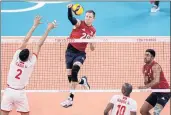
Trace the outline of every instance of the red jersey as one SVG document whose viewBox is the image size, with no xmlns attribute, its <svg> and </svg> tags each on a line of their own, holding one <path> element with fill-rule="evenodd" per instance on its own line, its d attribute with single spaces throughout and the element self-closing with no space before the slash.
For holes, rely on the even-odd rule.
<svg viewBox="0 0 171 115">
<path fill-rule="evenodd" d="M 144 76 L 148 77 L 149 82 L 150 82 L 154 79 L 153 72 L 152 68 L 154 64 L 158 64 L 158 63 L 154 61 L 149 65 L 150 64 L 145 64 L 143 67 L 143 72 Z M 169 85 L 166 79 L 162 70 L 161 70 L 159 83 L 152 87 L 150 88 L 155 89 L 168 89 L 169 87 Z"/>
<path fill-rule="evenodd" d="M 69 39 L 89 39 L 95 35 L 96 31 L 94 27 L 92 26 L 87 26 L 85 22 L 86 21 L 81 21 L 81 23 L 79 27 L 76 27 L 76 29 L 73 29 L 70 35 Z M 84 43 L 86 42 L 82 43 L 70 43 L 73 47 L 80 51 L 85 51 L 86 48 L 88 43 Z"/>
</svg>

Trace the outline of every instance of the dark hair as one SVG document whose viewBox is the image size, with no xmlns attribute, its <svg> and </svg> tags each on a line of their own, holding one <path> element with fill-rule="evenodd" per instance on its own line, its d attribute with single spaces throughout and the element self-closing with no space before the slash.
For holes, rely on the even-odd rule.
<svg viewBox="0 0 171 115">
<path fill-rule="evenodd" d="M 92 13 L 95 18 L 95 12 L 93 10 L 89 10 L 85 12 L 88 13 Z"/>
<path fill-rule="evenodd" d="M 156 54 L 154 50 L 152 49 L 147 49 L 146 52 L 149 52 L 154 58 Z"/>
<path fill-rule="evenodd" d="M 26 62 L 29 56 L 29 50 L 27 49 L 23 49 L 19 54 L 19 59 L 24 62 L 25 60 Z"/>
<path fill-rule="evenodd" d="M 123 95 L 128 96 L 129 96 L 132 91 L 132 85 L 128 83 L 124 83 L 123 88 L 124 86 L 125 94 Z"/>
</svg>

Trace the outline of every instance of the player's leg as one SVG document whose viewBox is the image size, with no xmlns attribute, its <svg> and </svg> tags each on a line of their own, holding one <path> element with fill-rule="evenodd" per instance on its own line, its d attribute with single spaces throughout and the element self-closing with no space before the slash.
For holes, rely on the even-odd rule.
<svg viewBox="0 0 171 115">
<path fill-rule="evenodd" d="M 26 92 L 24 90 L 20 90 L 18 91 L 18 95 L 19 96 L 15 97 L 14 105 L 15 104 L 17 112 L 21 113 L 21 115 L 29 115 L 29 106 L 28 99 L 26 95 Z"/>
<path fill-rule="evenodd" d="M 61 105 L 66 108 L 70 107 L 71 105 L 72 107 L 74 96 L 74 90 L 75 90 L 78 83 L 78 81 L 77 74 L 80 68 L 81 65 L 82 64 L 77 62 L 73 64 L 71 71 L 71 76 L 72 74 L 71 78 L 70 93 L 68 99 L 62 102 Z"/>
<path fill-rule="evenodd" d="M 154 4 L 151 9 L 151 12 L 155 12 L 159 11 L 159 5 L 160 1 L 159 0 L 155 0 L 154 3 Z"/>
<path fill-rule="evenodd" d="M 9 115 L 10 111 L 7 111 L 1 110 L 1 115 Z"/>
<path fill-rule="evenodd" d="M 71 83 L 72 75 L 72 71 L 73 61 L 76 55 L 76 54 L 73 53 L 69 51 L 66 51 L 65 55 L 65 59 L 66 63 L 67 73 L 68 79 L 70 86 L 69 86 L 71 90 Z M 64 107 L 67 107 L 72 106 L 74 96 L 70 91 L 70 94 L 68 98 L 69 99 L 67 99 L 60 104 Z"/>
<path fill-rule="evenodd" d="M 140 109 L 140 111 L 141 115 L 152 115 L 148 112 L 156 105 L 157 101 L 157 98 L 156 93 L 151 93 L 147 98 L 144 103 Z"/>
<path fill-rule="evenodd" d="M 158 8 L 159 6 L 159 4 L 160 2 L 161 1 L 157 0 L 154 2 L 154 6 L 155 4 Z"/>
<path fill-rule="evenodd" d="M 71 75 L 72 75 L 71 78 L 70 93 L 69 97 L 68 98 L 68 99 L 61 103 L 62 106 L 67 108 L 68 107 L 72 106 L 74 97 L 74 90 L 75 90 L 78 83 L 84 83 L 83 80 L 80 80 L 79 82 L 78 77 L 78 73 L 80 69 L 80 68 L 82 65 L 85 59 L 86 58 L 85 53 L 77 53 L 77 54 L 75 53 L 71 55 L 74 55 L 74 60 L 72 60 L 73 66 L 72 64 Z"/>
<path fill-rule="evenodd" d="M 29 112 L 21 112 L 20 111 L 21 115 L 29 115 Z"/>
<path fill-rule="evenodd" d="M 69 83 L 71 83 L 71 79 L 72 75 L 71 75 L 73 63 L 74 57 L 75 59 L 75 54 L 69 51 L 66 51 L 65 54 L 65 60 L 67 72 L 68 79 Z"/>
<path fill-rule="evenodd" d="M 75 90 L 78 83 L 83 83 L 83 80 L 78 81 L 78 73 L 80 69 L 80 67 L 81 67 L 83 63 L 86 58 L 85 53 L 79 53 L 75 54 L 75 53 L 71 55 L 74 55 L 74 60 L 72 60 L 73 66 L 72 64 L 71 75 L 72 75 L 71 78 L 71 82 L 70 91 L 71 89 L 70 96 L 71 100 L 73 100 L 74 96 L 74 92 L 71 90 Z"/>
<path fill-rule="evenodd" d="M 169 100 L 171 95 L 169 94 L 171 93 L 156 93 L 157 97 L 157 103 L 154 108 L 154 115 L 160 115 L 160 113 L 163 109 Z"/>
<path fill-rule="evenodd" d="M 79 53 L 76 58 L 75 57 L 73 64 L 74 62 L 73 67 L 78 68 L 78 71 L 75 71 L 75 75 L 74 73 L 71 74 L 73 74 L 72 78 L 74 79 L 75 78 L 77 82 L 78 83 L 84 87 L 86 89 L 90 89 L 90 87 L 88 83 L 87 78 L 86 76 L 80 77 L 82 78 L 78 80 L 78 73 L 80 68 L 83 64 L 86 58 L 86 53 Z"/>
<path fill-rule="evenodd" d="M 76 56 L 76 54 L 68 51 L 66 51 L 66 62 L 67 72 L 68 78 L 70 85 L 70 89 L 73 89 L 71 88 L 72 86 L 71 82 L 72 80 L 72 73 L 73 61 Z M 75 96 L 71 93 L 70 92 L 69 99 L 70 97 L 73 102 L 73 97 Z"/>
<path fill-rule="evenodd" d="M 12 89 L 6 88 L 3 94 L 3 95 L 1 103 L 1 114 L 4 115 L 9 115 L 10 112 L 13 108 L 13 94 Z"/>
</svg>

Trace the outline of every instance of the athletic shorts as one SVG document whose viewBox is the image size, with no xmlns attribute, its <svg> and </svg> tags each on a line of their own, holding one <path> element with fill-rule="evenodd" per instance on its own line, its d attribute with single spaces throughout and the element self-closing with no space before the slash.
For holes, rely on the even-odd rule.
<svg viewBox="0 0 171 115">
<path fill-rule="evenodd" d="M 11 111 L 15 106 L 17 108 L 15 109 L 19 112 L 29 112 L 29 106 L 28 101 L 25 90 L 24 89 L 22 90 L 17 90 L 9 88 L 6 88 L 3 94 L 3 96 L 1 102 L 1 110 L 7 111 Z"/>
</svg>

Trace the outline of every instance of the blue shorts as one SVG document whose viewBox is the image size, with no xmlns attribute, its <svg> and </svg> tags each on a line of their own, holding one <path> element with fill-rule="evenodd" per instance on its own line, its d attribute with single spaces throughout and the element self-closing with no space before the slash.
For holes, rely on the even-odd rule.
<svg viewBox="0 0 171 115">
<path fill-rule="evenodd" d="M 81 62 L 83 64 L 86 58 L 86 53 L 85 52 L 81 52 L 75 53 L 71 51 L 67 50 L 66 49 L 65 57 L 66 65 L 67 69 L 72 69 L 72 67 L 75 61 L 76 62 Z"/>
</svg>

